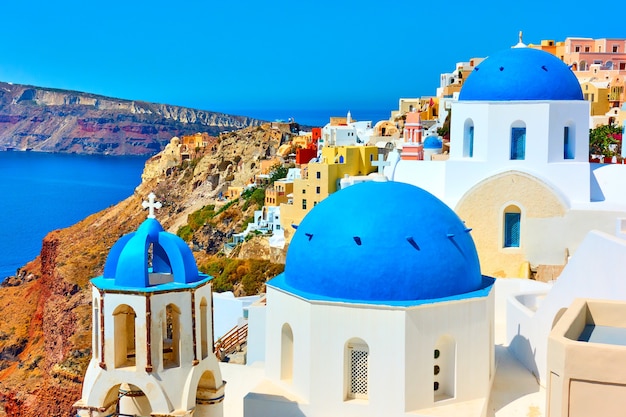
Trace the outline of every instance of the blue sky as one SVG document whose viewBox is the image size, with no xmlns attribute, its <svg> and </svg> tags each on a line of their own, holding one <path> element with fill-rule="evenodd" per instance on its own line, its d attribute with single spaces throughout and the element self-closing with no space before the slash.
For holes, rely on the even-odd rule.
<svg viewBox="0 0 626 417">
<path fill-rule="evenodd" d="M 550 0 L 460 2 L 378 1 L 282 0 L 219 2 L 214 0 L 173 2 L 125 0 L 91 1 L 25 1 L 9 0 L 2 5 L 3 18 L 0 24 L 0 81 L 76 90 L 123 98 L 173 104 L 209 110 L 243 114 L 293 109 L 394 109 L 400 98 L 435 94 L 440 72 L 451 72 L 456 62 L 487 55 L 517 43 L 518 30 L 523 30 L 525 43 L 537 43 L 542 39 L 563 40 L 567 36 L 603 37 L 626 37 L 624 25 L 592 23 L 609 20 L 606 14 L 593 21 L 570 1 Z"/>
</svg>

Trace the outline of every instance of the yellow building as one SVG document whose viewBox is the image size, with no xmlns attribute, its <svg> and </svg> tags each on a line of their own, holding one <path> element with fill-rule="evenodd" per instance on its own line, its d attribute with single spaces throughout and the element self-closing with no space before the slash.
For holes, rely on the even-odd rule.
<svg viewBox="0 0 626 417">
<path fill-rule="evenodd" d="M 589 101 L 591 105 L 591 116 L 603 116 L 610 110 L 609 95 L 610 90 L 608 82 L 598 82 L 592 81 L 590 82 L 582 82 L 581 86 L 585 100 Z"/>
<path fill-rule="evenodd" d="M 291 204 L 281 204 L 281 225 L 285 233 L 285 237 L 288 242 L 294 231 L 291 225 L 296 225 L 300 223 L 309 210 L 329 195 L 339 189 L 339 181 L 345 176 L 363 176 L 378 170 L 371 162 L 378 159 L 378 148 L 374 146 L 343 146 L 339 147 L 323 147 L 320 162 L 309 163 L 302 173 L 302 178 L 294 180 L 293 187 L 293 196 Z"/>
<path fill-rule="evenodd" d="M 271 186 L 266 189 L 264 206 L 279 206 L 280 204 L 287 203 L 289 194 L 293 193 L 294 180 L 281 179 L 274 182 Z"/>
</svg>

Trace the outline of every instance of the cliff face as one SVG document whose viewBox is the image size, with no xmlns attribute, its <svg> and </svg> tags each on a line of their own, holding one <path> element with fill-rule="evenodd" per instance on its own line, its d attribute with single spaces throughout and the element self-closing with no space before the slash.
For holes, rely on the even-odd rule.
<svg viewBox="0 0 626 417">
<path fill-rule="evenodd" d="M 259 125 L 261 121 L 243 116 L 237 116 L 176 106 L 118 99 L 84 93 L 4 83 L 0 82 L 0 150 L 30 150 L 55 152 L 119 155 L 145 155 L 157 153 L 168 143 L 171 137 L 200 132 L 216 135 L 223 131 Z"/>
<path fill-rule="evenodd" d="M 152 190 L 163 205 L 156 215 L 163 227 L 173 232 L 188 223 L 188 216 L 205 206 L 215 205 L 216 215 L 195 230 L 190 241 L 199 264 L 206 265 L 209 258 L 222 248 L 223 244 L 233 232 L 240 232 L 256 207 L 243 199 L 220 210 L 226 204 L 215 197 L 230 184 L 244 185 L 259 172 L 260 161 L 272 157 L 285 139 L 285 135 L 265 125 L 220 135 L 206 148 L 197 151 L 190 160 L 182 160 L 178 139 L 173 139 L 168 148 L 147 162 L 142 183 L 129 198 L 68 228 L 51 232 L 45 237 L 40 255 L 20 270 L 18 275 L 6 281 L 0 291 L 0 415 L 30 417 L 41 416 L 72 416 L 72 403 L 80 398 L 83 375 L 91 356 L 91 291 L 89 279 L 101 275 L 110 248 L 122 235 L 134 231 L 147 216 L 141 208 L 141 203 Z M 264 280 L 281 271 L 281 266 L 257 261 L 241 264 L 231 259 L 219 258 L 216 266 L 203 268 L 212 274 L 223 275 L 227 285 L 241 295 L 258 290 L 260 285 L 251 281 L 250 276 Z M 248 256 L 254 256 L 265 251 L 249 251 Z"/>
</svg>

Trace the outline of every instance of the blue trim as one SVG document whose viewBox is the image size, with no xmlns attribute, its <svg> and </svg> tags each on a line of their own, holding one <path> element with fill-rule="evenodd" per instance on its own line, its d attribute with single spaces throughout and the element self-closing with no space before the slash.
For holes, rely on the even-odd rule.
<svg viewBox="0 0 626 417">
<path fill-rule="evenodd" d="M 304 299 L 308 301 L 315 301 L 341 303 L 404 307 L 409 307 L 442 302 L 468 299 L 485 297 L 489 295 L 495 282 L 495 278 L 489 277 L 483 275 L 480 287 L 476 290 L 465 293 L 444 297 L 428 299 L 410 300 L 365 300 L 331 297 L 318 294 L 315 294 L 297 289 L 291 286 L 286 282 L 285 273 L 282 273 L 265 284 L 269 287 L 284 291 L 288 293 Z M 392 285 L 392 283 L 387 283 L 387 285 Z"/>
<path fill-rule="evenodd" d="M 107 278 L 101 276 L 91 279 L 90 281 L 98 290 L 139 293 L 153 293 L 158 292 L 191 289 L 197 288 L 207 283 L 213 279 L 213 277 L 199 272 L 198 281 L 187 283 L 175 282 L 175 281 L 167 283 L 150 286 L 142 287 L 124 286 L 116 285 L 115 279 Z"/>
</svg>

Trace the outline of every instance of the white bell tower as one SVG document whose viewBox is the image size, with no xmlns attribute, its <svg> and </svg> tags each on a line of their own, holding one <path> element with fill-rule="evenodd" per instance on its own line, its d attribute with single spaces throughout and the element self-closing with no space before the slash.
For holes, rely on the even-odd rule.
<svg viewBox="0 0 626 417">
<path fill-rule="evenodd" d="M 112 415 L 221 417 L 223 413 L 224 384 L 222 380 L 218 361 L 213 353 L 211 277 L 198 272 L 193 256 L 186 243 L 177 236 L 164 231 L 153 212 L 161 207 L 152 193 L 143 208 L 150 208 L 150 214 L 137 231 L 122 237 L 110 250 L 102 276 L 92 279 L 92 357 L 84 379 L 82 397 L 74 406 L 79 416 L 107 416 Z"/>
</svg>

